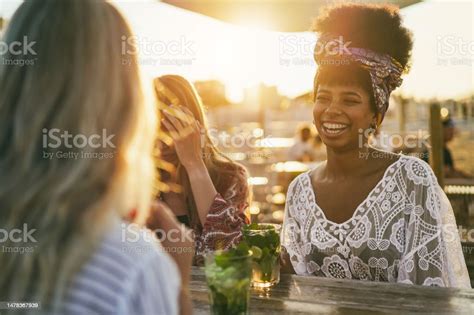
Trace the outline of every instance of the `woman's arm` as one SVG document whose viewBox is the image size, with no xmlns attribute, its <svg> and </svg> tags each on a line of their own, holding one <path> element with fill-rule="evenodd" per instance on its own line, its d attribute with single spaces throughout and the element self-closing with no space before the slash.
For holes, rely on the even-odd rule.
<svg viewBox="0 0 474 315">
<path fill-rule="evenodd" d="M 182 107 L 170 106 L 169 111 L 174 111 L 176 115 L 164 111 L 164 118 L 163 123 L 173 139 L 176 152 L 181 163 L 187 171 L 200 222 L 203 228 L 202 233 L 196 232 L 197 253 L 201 254 L 206 251 L 218 249 L 227 249 L 237 244 L 241 238 L 241 229 L 244 224 L 250 222 L 244 213 L 247 206 L 248 187 L 244 169 L 237 170 L 234 176 L 228 178 L 235 181 L 222 195 L 218 193 L 212 181 L 202 156 L 201 133 L 201 128 L 198 122 L 192 118 L 192 114 L 187 109 Z M 179 119 L 175 116 L 182 116 L 187 115 L 187 119 Z"/>
<path fill-rule="evenodd" d="M 162 197 L 161 199 L 172 211 L 175 215 L 176 216 L 183 216 L 188 214 L 188 211 L 186 207 L 186 203 L 184 197 L 183 199 L 182 193 L 170 192 L 166 192 L 168 193 L 162 193 Z"/>
<path fill-rule="evenodd" d="M 291 274 L 295 274 L 297 272 L 295 272 L 291 263 L 289 254 L 283 249 L 280 256 L 280 259 L 281 273 Z"/>
<path fill-rule="evenodd" d="M 245 212 L 248 206 L 248 190 L 247 179 L 245 169 L 238 169 L 233 179 L 233 182 L 222 195 L 217 193 L 210 206 L 206 219 L 204 223 L 202 232 L 197 238 L 197 253 L 201 254 L 205 252 L 220 249 L 228 249 L 238 244 L 242 237 L 242 226 L 249 223 L 249 219 Z"/>
<path fill-rule="evenodd" d="M 429 165 L 420 160 L 413 158 L 405 168 L 407 172 L 406 190 L 411 194 L 406 206 L 410 211 L 405 218 L 405 233 L 404 250 L 399 265 L 397 282 L 421 285 L 433 285 L 447 287 L 453 287 L 470 288 L 470 281 L 463 255 L 453 211 L 446 195 L 438 184 L 435 176 Z"/>
<path fill-rule="evenodd" d="M 182 225 L 178 223 L 170 209 L 164 204 L 160 202 L 155 202 L 150 212 L 150 214 L 147 220 L 147 227 L 152 230 L 156 230 L 159 229 L 165 232 L 165 235 L 171 235 L 171 231 L 179 241 L 166 238 L 162 239 L 161 244 L 175 262 L 180 272 L 181 278 L 181 286 L 179 294 L 180 314 L 185 315 L 192 314 L 192 304 L 189 292 L 189 284 L 191 277 L 191 264 L 194 253 L 194 243 L 191 231 L 186 228 Z"/>
<path fill-rule="evenodd" d="M 198 122 L 194 119 L 191 113 L 185 107 L 170 106 L 169 110 L 164 112 L 165 119 L 162 122 L 170 134 L 173 139 L 176 152 L 180 162 L 186 170 L 188 175 L 201 224 L 205 223 L 208 212 L 217 192 L 211 179 L 202 157 L 201 129 Z M 174 111 L 174 116 L 171 112 Z M 180 116 L 180 118 L 175 117 Z"/>
<path fill-rule="evenodd" d="M 235 176 L 228 178 L 235 181 L 221 197 L 211 179 L 202 156 L 201 133 L 201 126 L 192 116 L 188 109 L 170 105 L 169 112 L 165 111 L 163 123 L 173 139 L 176 152 L 181 163 L 187 171 L 199 218 L 204 230 L 197 237 L 196 241 L 198 254 L 208 250 L 219 248 L 226 249 L 236 244 L 241 239 L 241 227 L 249 221 L 245 214 L 245 210 L 247 206 L 248 186 L 244 169 L 237 170 Z M 177 116 L 184 116 L 188 118 L 178 119 Z M 171 115 L 171 111 L 175 111 L 175 115 Z"/>
<path fill-rule="evenodd" d="M 202 225 L 204 225 L 206 221 L 211 206 L 215 199 L 217 192 L 211 179 L 208 171 L 206 167 L 202 158 L 198 160 L 186 165 L 184 165 L 188 174 L 190 182 L 191 188 L 198 213 L 199 219 Z"/>
</svg>

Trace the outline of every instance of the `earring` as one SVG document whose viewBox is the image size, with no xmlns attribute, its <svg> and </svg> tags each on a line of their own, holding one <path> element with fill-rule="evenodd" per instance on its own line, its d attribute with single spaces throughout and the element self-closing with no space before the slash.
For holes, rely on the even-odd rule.
<svg viewBox="0 0 474 315">
<path fill-rule="evenodd" d="M 369 134 L 372 134 L 376 132 L 377 128 L 376 124 L 374 123 L 372 123 L 369 127 Z"/>
</svg>

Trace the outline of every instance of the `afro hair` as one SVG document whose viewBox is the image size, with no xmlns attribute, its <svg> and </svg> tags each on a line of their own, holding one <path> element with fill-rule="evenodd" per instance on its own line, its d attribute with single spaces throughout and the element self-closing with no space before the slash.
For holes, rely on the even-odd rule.
<svg viewBox="0 0 474 315">
<path fill-rule="evenodd" d="M 350 41 L 352 47 L 359 47 L 373 50 L 375 52 L 388 54 L 398 61 L 403 67 L 406 72 L 409 68 L 409 64 L 413 42 L 411 32 L 402 25 L 402 20 L 397 7 L 390 5 L 360 4 L 343 4 L 334 6 L 326 7 L 321 13 L 315 21 L 313 30 L 318 33 L 330 33 L 339 36 L 343 36 L 345 41 Z"/>
</svg>

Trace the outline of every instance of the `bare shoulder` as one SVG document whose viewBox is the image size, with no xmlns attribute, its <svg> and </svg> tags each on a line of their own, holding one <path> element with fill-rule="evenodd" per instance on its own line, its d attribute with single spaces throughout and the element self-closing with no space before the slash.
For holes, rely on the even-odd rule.
<svg viewBox="0 0 474 315">
<path fill-rule="evenodd" d="M 315 167 L 308 172 L 308 174 L 312 182 L 317 182 L 321 179 L 327 164 L 327 161 L 323 161 L 315 166 Z"/>
<path fill-rule="evenodd" d="M 326 164 L 326 160 L 325 162 L 320 163 L 313 168 L 305 172 L 300 174 L 293 179 L 288 187 L 287 194 L 291 194 L 295 193 L 305 187 L 310 187 L 312 188 L 313 177 L 319 177 L 323 170 Z"/>
</svg>

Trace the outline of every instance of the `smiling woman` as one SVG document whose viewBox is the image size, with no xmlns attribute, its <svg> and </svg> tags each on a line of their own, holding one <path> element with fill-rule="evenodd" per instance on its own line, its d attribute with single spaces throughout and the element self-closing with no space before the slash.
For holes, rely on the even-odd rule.
<svg viewBox="0 0 474 315">
<path fill-rule="evenodd" d="M 319 17 L 315 26 L 320 37 L 315 49 L 315 59 L 319 66 L 315 79 L 315 100 L 313 114 L 316 127 L 327 148 L 327 162 L 298 176 L 291 184 L 288 190 L 281 245 L 288 251 L 282 256 L 288 270 L 290 266 L 300 275 L 314 275 L 323 277 L 380 281 L 436 286 L 470 287 L 469 280 L 451 207 L 429 166 L 419 159 L 376 150 L 368 146 L 368 135 L 378 128 L 388 107 L 390 93 L 401 84 L 401 73 L 406 71 L 412 45 L 410 33 L 402 24 L 397 9 L 386 6 L 362 5 L 344 5 L 331 8 Z"/>
<path fill-rule="evenodd" d="M 366 92 L 368 88 L 364 87 L 364 79 L 361 86 L 343 82 L 336 85 L 328 81 L 328 83 L 319 83 L 315 99 L 315 104 L 313 112 L 318 130 L 321 137 L 325 144 L 334 147 L 340 147 L 346 145 L 358 145 L 358 138 L 353 136 L 359 133 L 361 129 L 366 129 L 369 124 L 375 126 L 375 120 L 372 115 L 375 111 L 374 105 L 368 106 L 364 106 L 364 104 L 373 104 L 373 98 Z M 346 116 L 339 115 L 339 110 L 338 106 L 344 107 L 344 112 Z M 346 70 L 348 76 L 354 72 Z M 340 104 L 337 106 L 332 104 Z M 335 143 L 339 140 L 339 144 Z"/>
</svg>

